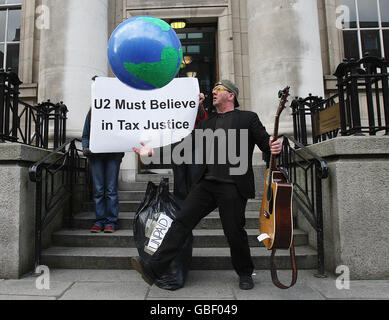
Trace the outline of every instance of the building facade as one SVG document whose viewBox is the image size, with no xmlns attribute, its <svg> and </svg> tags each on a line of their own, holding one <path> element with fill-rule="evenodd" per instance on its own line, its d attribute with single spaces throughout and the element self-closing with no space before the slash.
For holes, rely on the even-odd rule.
<svg viewBox="0 0 389 320">
<path fill-rule="evenodd" d="M 359 58 L 367 51 L 382 57 L 389 57 L 389 4 L 387 0 L 200 0 L 185 1 L 173 0 L 86 0 L 82 1 L 70 0 L 2 0 L 0 6 L 0 38 L 0 48 L 3 52 L 3 67 L 17 69 L 23 85 L 21 89 L 22 97 L 36 104 L 45 100 L 62 101 L 69 107 L 67 137 L 80 137 L 85 115 L 90 106 L 90 86 L 92 76 L 113 76 L 109 68 L 106 51 L 109 36 L 118 25 L 127 18 L 140 15 L 151 15 L 171 22 L 178 19 L 184 19 L 187 28 L 177 30 L 190 62 L 179 76 L 198 76 L 202 91 L 209 95 L 214 81 L 224 78 L 234 81 L 241 89 L 240 102 L 242 109 L 255 111 L 271 134 L 274 114 L 278 104 L 277 92 L 287 85 L 291 86 L 291 96 L 306 97 L 309 93 L 323 97 L 331 95 L 336 89 L 336 80 L 333 74 L 344 58 Z M 137 169 L 137 162 L 132 155 L 127 155 L 123 165 L 128 174 L 126 179 L 132 179 Z M 292 133 L 292 120 L 289 112 L 285 112 L 281 117 L 280 132 Z"/>
<path fill-rule="evenodd" d="M 148 15 L 163 19 L 170 23 L 184 20 L 186 28 L 176 30 L 182 43 L 185 59 L 179 77 L 198 77 L 201 90 L 209 96 L 214 82 L 220 79 L 233 80 L 240 88 L 239 100 L 241 109 L 255 111 L 271 134 L 278 101 L 278 91 L 289 84 L 292 97 L 321 96 L 326 98 L 338 92 L 335 71 L 344 58 L 361 59 L 367 52 L 371 55 L 389 58 L 389 0 L 156 0 L 0 0 L 0 63 L 2 68 L 16 71 L 23 83 L 20 88 L 21 98 L 33 105 L 50 99 L 54 103 L 63 101 L 69 109 L 67 127 L 67 138 L 80 138 L 85 118 L 91 103 L 91 83 L 94 76 L 112 76 L 107 59 L 107 45 L 110 35 L 121 22 L 133 16 Z M 324 248 L 326 269 L 333 270 L 340 265 L 349 266 L 353 279 L 388 279 L 388 233 L 389 219 L 387 214 L 389 185 L 388 136 L 382 137 L 384 129 L 376 135 L 344 136 L 312 145 L 308 148 L 328 163 L 329 177 L 323 183 Z M 16 277 L 30 268 L 33 254 L 34 216 L 30 211 L 35 202 L 33 185 L 29 178 L 28 166 L 43 158 L 47 151 L 17 144 L 0 143 L 1 221 L 0 238 L 4 247 L 0 275 Z M 121 167 L 120 183 L 124 185 L 135 180 L 139 169 L 138 160 L 133 153 L 127 152 Z M 293 130 L 292 116 L 289 109 L 282 114 L 279 134 L 291 134 Z M 315 232 L 306 220 L 298 219 L 298 226 L 309 234 L 309 243 L 315 248 Z M 262 158 L 258 150 L 254 159 L 257 176 L 262 180 Z M 385 81 L 381 81 L 381 87 L 375 87 L 377 105 L 382 104 Z M 357 88 L 355 96 L 362 96 L 366 93 Z M 374 100 L 366 96 L 360 100 L 362 111 L 366 98 Z M 385 118 L 386 134 L 389 119 Z M 362 120 L 368 116 L 361 114 Z"/>
</svg>

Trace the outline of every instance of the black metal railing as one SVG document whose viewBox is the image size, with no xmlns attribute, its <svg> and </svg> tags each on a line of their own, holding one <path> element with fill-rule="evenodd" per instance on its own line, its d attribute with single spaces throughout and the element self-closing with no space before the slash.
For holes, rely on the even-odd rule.
<svg viewBox="0 0 389 320">
<path fill-rule="evenodd" d="M 317 250 L 317 272 L 316 276 L 321 277 L 325 277 L 324 256 L 323 210 L 323 201 L 322 180 L 327 178 L 329 174 L 328 164 L 324 160 L 313 153 L 301 143 L 288 136 L 284 135 L 282 152 L 278 160 L 278 166 L 288 178 L 289 182 L 293 184 L 294 188 L 293 195 L 293 204 L 303 215 L 316 232 Z M 293 142 L 294 147 L 290 146 Z"/>
<path fill-rule="evenodd" d="M 362 135 L 366 133 L 373 135 L 380 131 L 385 131 L 385 135 L 389 135 L 389 75 L 387 70 L 389 66 L 389 61 L 381 58 L 366 56 L 359 60 L 346 60 L 339 65 L 334 75 L 337 77 L 337 82 L 340 108 L 341 126 L 341 133 L 343 136 L 352 135 Z M 367 110 L 367 116 L 362 116 L 363 109 Z M 365 117 L 367 121 L 363 121 Z"/>
<path fill-rule="evenodd" d="M 42 233 L 59 213 L 64 213 L 64 221 L 67 226 L 71 227 L 74 210 L 73 204 L 75 195 L 83 194 L 84 199 L 88 197 L 88 187 L 90 184 L 90 177 L 87 159 L 81 156 L 83 151 L 77 149 L 76 142 L 82 142 L 78 139 L 73 139 L 56 149 L 43 159 L 31 166 L 29 170 L 30 180 L 36 184 L 35 207 L 36 218 L 35 239 L 35 267 L 40 265 L 42 246 Z M 80 185 L 84 187 L 76 192 L 75 188 Z"/>
<path fill-rule="evenodd" d="M 320 113 L 325 110 L 329 110 L 329 108 L 335 106 L 338 101 L 338 96 L 337 94 L 325 100 L 321 97 L 310 95 L 304 99 L 296 97 L 291 104 L 294 132 L 294 139 L 305 146 L 337 137 L 340 130 L 340 122 L 337 125 L 325 130 L 320 127 Z M 338 108 L 337 110 L 334 112 L 338 112 Z"/>
<path fill-rule="evenodd" d="M 62 102 L 54 104 L 49 100 L 40 104 L 33 106 L 23 101 L 19 98 L 19 88 L 22 83 L 15 72 L 5 72 L 0 69 L 0 143 L 5 141 L 16 142 L 41 148 L 48 149 L 55 149 L 66 142 L 66 122 L 68 109 Z"/>
<path fill-rule="evenodd" d="M 389 75 L 388 71 L 389 61 L 381 58 L 366 56 L 359 60 L 346 60 L 340 64 L 334 74 L 337 78 L 338 93 L 326 99 L 311 94 L 305 98 L 297 97 L 291 102 L 294 130 L 294 138 L 304 146 L 316 143 L 339 136 L 362 135 L 368 134 L 372 136 L 380 132 L 389 136 Z"/>
</svg>

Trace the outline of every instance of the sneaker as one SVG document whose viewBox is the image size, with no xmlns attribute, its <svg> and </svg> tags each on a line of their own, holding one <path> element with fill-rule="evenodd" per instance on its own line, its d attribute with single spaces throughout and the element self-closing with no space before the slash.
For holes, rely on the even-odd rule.
<svg viewBox="0 0 389 320">
<path fill-rule="evenodd" d="M 131 263 L 134 269 L 139 273 L 140 273 L 144 281 L 151 286 L 153 285 L 154 281 L 154 277 L 151 276 L 149 271 L 148 273 L 141 258 L 142 257 L 132 257 L 131 259 Z"/>
<path fill-rule="evenodd" d="M 104 233 L 113 233 L 115 232 L 115 228 L 111 226 L 106 226 L 104 229 Z"/>
<path fill-rule="evenodd" d="M 92 225 L 91 231 L 90 229 L 91 233 L 98 233 L 102 232 L 102 228 L 100 226 L 96 225 L 94 225 L 93 227 Z"/>
<path fill-rule="evenodd" d="M 251 276 L 240 276 L 239 282 L 239 286 L 241 290 L 250 290 L 254 288 L 254 284 L 253 280 Z"/>
</svg>

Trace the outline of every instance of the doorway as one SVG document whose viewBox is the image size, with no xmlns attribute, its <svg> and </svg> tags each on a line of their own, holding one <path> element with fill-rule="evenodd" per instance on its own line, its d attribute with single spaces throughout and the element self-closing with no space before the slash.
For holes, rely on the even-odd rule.
<svg viewBox="0 0 389 320">
<path fill-rule="evenodd" d="M 204 93 L 206 98 L 204 104 L 208 113 L 213 112 L 212 97 L 212 88 L 218 78 L 217 47 L 217 22 L 213 23 L 188 23 L 185 28 L 175 30 L 182 44 L 184 60 L 177 77 L 194 77 L 198 79 L 200 88 L 200 92 Z M 173 167 L 168 164 L 154 164 L 144 165 L 138 156 L 138 173 L 144 174 L 157 172 L 162 169 L 165 171 Z"/>
</svg>

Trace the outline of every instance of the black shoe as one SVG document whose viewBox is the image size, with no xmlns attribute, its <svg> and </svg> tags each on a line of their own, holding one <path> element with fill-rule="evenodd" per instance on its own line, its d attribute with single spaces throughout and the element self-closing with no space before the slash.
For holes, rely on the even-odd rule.
<svg viewBox="0 0 389 320">
<path fill-rule="evenodd" d="M 241 290 L 249 290 L 254 288 L 254 284 L 253 280 L 251 276 L 240 276 L 239 282 L 239 286 Z"/>
<path fill-rule="evenodd" d="M 134 269 L 139 273 L 140 273 L 144 281 L 150 285 L 151 286 L 153 285 L 154 281 L 154 277 L 149 274 L 151 273 L 147 271 L 146 267 L 145 267 L 141 257 L 132 257 L 131 259 L 131 263 Z"/>
</svg>

